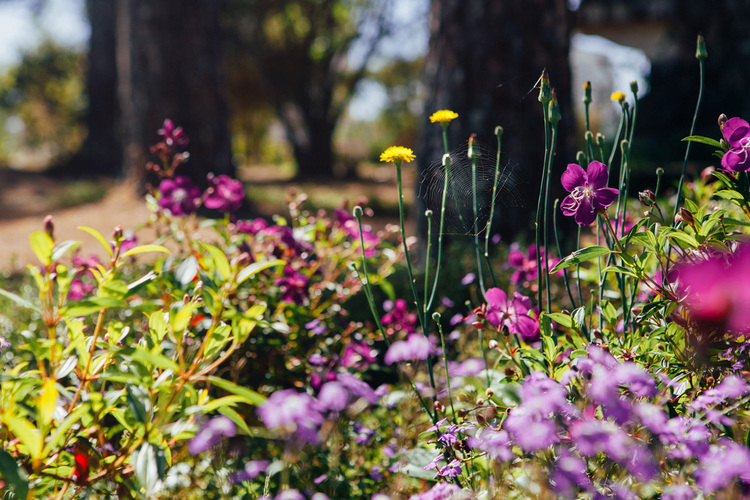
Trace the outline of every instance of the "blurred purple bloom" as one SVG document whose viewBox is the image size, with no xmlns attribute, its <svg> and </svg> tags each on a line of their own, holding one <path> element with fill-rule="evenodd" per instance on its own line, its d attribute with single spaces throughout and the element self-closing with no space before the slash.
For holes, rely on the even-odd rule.
<svg viewBox="0 0 750 500">
<path fill-rule="evenodd" d="M 349 372 L 342 372 L 337 374 L 337 381 L 342 385 L 354 396 L 358 398 L 363 398 L 371 404 L 375 404 L 378 399 L 373 389 L 365 382 Z"/>
<path fill-rule="evenodd" d="M 596 161 L 592 161 L 585 172 L 581 166 L 574 164 L 569 164 L 566 170 L 562 175 L 561 180 L 563 186 L 570 194 L 562 201 L 561 208 L 564 215 L 573 216 L 579 225 L 589 225 L 595 220 L 598 210 L 607 208 L 616 198 L 618 194 L 617 189 L 607 187 L 609 173 L 606 165 Z"/>
<path fill-rule="evenodd" d="M 449 373 L 451 377 L 470 377 L 476 375 L 486 368 L 484 361 L 480 358 L 472 357 L 474 358 L 469 358 L 461 362 L 449 362 Z"/>
<path fill-rule="evenodd" d="M 340 364 L 344 367 L 356 367 L 361 370 L 366 369 L 370 364 L 376 360 L 377 351 L 373 349 L 366 342 L 351 341 L 346 347 L 341 357 Z"/>
<path fill-rule="evenodd" d="M 381 319 L 382 324 L 389 327 L 389 334 L 399 331 L 404 331 L 408 333 L 412 333 L 416 331 L 417 316 L 413 313 L 407 312 L 407 302 L 403 299 L 397 299 L 395 302 L 391 301 L 385 301 L 382 308 L 387 312 Z"/>
<path fill-rule="evenodd" d="M 273 281 L 275 285 L 281 287 L 281 300 L 284 302 L 302 305 L 308 297 L 309 293 L 308 289 L 309 281 L 308 277 L 296 270 L 292 266 L 288 265 L 284 268 L 284 276 Z"/>
<path fill-rule="evenodd" d="M 319 319 L 315 319 L 305 324 L 305 328 L 309 330 L 311 334 L 316 335 L 320 335 L 325 333 L 328 329 L 326 325 Z"/>
<path fill-rule="evenodd" d="M 374 430 L 370 428 L 365 426 L 358 422 L 353 422 L 352 429 L 354 433 L 354 437 L 355 441 L 359 444 L 364 445 L 368 444 L 375 432 Z"/>
<path fill-rule="evenodd" d="M 174 179 L 165 178 L 161 182 L 158 189 L 160 195 L 158 201 L 159 207 L 168 211 L 175 216 L 187 215 L 193 213 L 197 210 L 200 200 L 201 193 L 199 188 L 187 177 L 181 176 Z"/>
<path fill-rule="evenodd" d="M 285 489 L 275 496 L 273 500 L 305 500 L 305 496 L 296 489 Z"/>
<path fill-rule="evenodd" d="M 323 482 L 324 480 L 328 478 L 328 475 L 326 474 L 321 474 L 323 475 L 319 476 L 312 481 L 316 484 L 319 484 Z"/>
<path fill-rule="evenodd" d="M 260 218 L 245 220 L 238 220 L 235 225 L 238 231 L 242 233 L 253 235 L 257 234 L 264 229 L 268 228 L 268 223 L 264 219 Z"/>
<path fill-rule="evenodd" d="M 483 428 L 474 436 L 468 438 L 467 443 L 471 448 L 487 452 L 489 457 L 503 461 L 511 461 L 515 456 L 511 450 L 511 442 L 509 434 L 503 430 L 498 431 L 490 428 Z"/>
<path fill-rule="evenodd" d="M 750 124 L 737 116 L 726 121 L 722 128 L 722 133 L 726 141 L 730 145 L 731 149 L 725 153 L 721 160 L 721 164 L 725 169 L 736 172 L 746 171 L 750 166 L 749 158 L 750 150 Z"/>
<path fill-rule="evenodd" d="M 322 387 L 318 396 L 318 400 L 322 407 L 331 411 L 340 411 L 345 409 L 349 402 L 349 393 L 343 385 L 335 380 L 324 384 Z"/>
<path fill-rule="evenodd" d="M 454 484 L 447 482 L 438 482 L 428 491 L 421 494 L 416 494 L 409 497 L 409 500 L 464 500 L 472 497 L 471 493 Z"/>
<path fill-rule="evenodd" d="M 430 351 L 430 343 L 428 338 L 421 334 L 411 334 L 406 341 L 397 341 L 391 344 L 386 353 L 384 359 L 385 363 L 389 365 L 403 361 L 426 360 Z"/>
<path fill-rule="evenodd" d="M 243 186 L 240 181 L 223 174 L 218 176 L 208 173 L 208 177 L 209 186 L 206 192 L 206 197 L 203 204 L 208 208 L 218 210 L 222 212 L 232 212 L 240 207 L 244 198 L 245 194 Z"/>
<path fill-rule="evenodd" d="M 557 494 L 559 498 L 569 498 L 573 499 L 578 498 L 578 493 L 579 489 L 588 490 L 592 485 L 587 473 L 587 466 L 585 462 L 565 448 L 561 448 L 554 466 L 549 478 L 552 489 Z"/>
<path fill-rule="evenodd" d="M 376 248 L 380 243 L 380 239 L 373 230 L 371 226 L 367 225 L 362 225 L 362 232 L 360 237 L 359 223 L 355 220 L 348 220 L 342 224 L 343 229 L 347 232 L 350 238 L 354 241 L 356 246 L 360 245 L 362 240 L 364 240 L 365 248 L 365 256 L 370 258 L 375 256 Z"/>
<path fill-rule="evenodd" d="M 1 336 L 0 337 L 0 354 L 6 348 L 10 347 L 11 345 L 11 343 L 6 340 L 5 337 Z"/>
<path fill-rule="evenodd" d="M 507 264 L 515 270 L 512 275 L 510 281 L 511 285 L 517 285 L 536 280 L 538 275 L 537 270 L 537 247 L 534 245 L 529 246 L 525 254 L 518 249 L 518 244 L 514 243 L 508 257 Z M 551 270 L 559 261 L 559 259 L 548 257 L 548 263 Z M 542 253 L 544 252 L 544 247 L 541 247 Z"/>
<path fill-rule="evenodd" d="M 689 486 L 685 484 L 675 484 L 665 487 L 661 496 L 661 500 L 690 500 L 695 499 L 697 495 L 695 491 Z"/>
<path fill-rule="evenodd" d="M 750 482 L 750 452 L 746 447 L 725 438 L 719 446 L 714 445 L 701 459 L 700 467 L 695 473 L 696 479 L 704 494 L 709 495 L 722 488 L 730 485 L 738 476 L 745 482 Z"/>
<path fill-rule="evenodd" d="M 444 467 L 440 469 L 438 474 L 435 476 L 436 478 L 440 476 L 445 477 L 456 477 L 462 474 L 461 463 L 458 459 L 454 459 Z"/>
<path fill-rule="evenodd" d="M 305 442 L 316 444 L 319 440 L 317 433 L 319 427 L 324 421 L 322 405 L 307 393 L 298 392 L 293 389 L 286 389 L 275 392 L 263 403 L 258 407 L 257 412 L 266 427 L 272 429 L 282 428 L 295 434 L 296 437 Z"/>
<path fill-rule="evenodd" d="M 224 416 L 218 416 L 208 421 L 191 440 L 188 444 L 188 450 L 191 455 L 196 455 L 203 452 L 219 443 L 223 437 L 230 437 L 235 436 L 236 430 L 235 424 L 228 418 Z"/>
<path fill-rule="evenodd" d="M 465 286 L 470 284 L 473 283 L 476 278 L 476 274 L 470 272 L 470 273 L 466 274 L 461 280 L 461 284 Z"/>
<path fill-rule="evenodd" d="M 169 119 L 165 119 L 163 123 L 162 128 L 157 131 L 157 134 L 162 137 L 167 146 L 172 147 L 176 146 L 179 147 L 186 147 L 189 141 L 182 128 L 183 127 L 175 127 L 174 123 Z"/>
<path fill-rule="evenodd" d="M 750 392 L 750 385 L 739 376 L 730 374 L 724 378 L 720 384 L 714 388 L 707 390 L 699 396 L 690 404 L 691 408 L 697 411 L 701 411 L 710 406 L 723 403 L 728 399 L 736 399 Z"/>
<path fill-rule="evenodd" d="M 237 482 L 249 481 L 254 479 L 262 473 L 265 472 L 269 465 L 269 462 L 264 460 L 254 460 L 246 463 L 244 469 L 236 474 L 234 477 L 234 481 Z"/>
<path fill-rule="evenodd" d="M 727 330 L 737 333 L 750 333 L 750 287 L 747 286 L 746 277 L 750 275 L 750 245 L 744 244 L 733 254 L 713 255 L 697 264 L 685 263 L 676 267 L 674 272 L 680 296 L 691 317 L 701 327 L 707 330 Z"/>
<path fill-rule="evenodd" d="M 527 343 L 538 339 L 539 331 L 538 322 L 527 314 L 531 307 L 530 299 L 514 291 L 514 299 L 509 301 L 505 292 L 498 288 L 492 288 L 486 291 L 487 306 L 486 311 L 486 316 L 490 323 L 499 328 L 507 328 L 509 334 L 519 334 Z"/>
</svg>

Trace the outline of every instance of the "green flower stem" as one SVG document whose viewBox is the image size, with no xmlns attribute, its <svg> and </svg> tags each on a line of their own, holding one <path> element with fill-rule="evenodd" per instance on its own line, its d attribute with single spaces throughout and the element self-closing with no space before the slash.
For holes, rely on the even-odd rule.
<svg viewBox="0 0 750 500">
<path fill-rule="evenodd" d="M 425 212 L 425 216 L 427 220 L 427 234 L 426 247 L 425 260 L 424 283 L 424 288 L 423 303 L 425 308 L 424 312 L 425 315 L 430 308 L 431 302 L 428 295 L 429 291 L 429 282 L 430 260 L 432 235 L 432 211 L 428 209 Z M 436 275 L 435 286 L 437 283 L 437 277 Z"/>
<path fill-rule="evenodd" d="M 494 218 L 495 204 L 497 193 L 497 186 L 499 178 L 501 153 L 502 149 L 502 139 L 503 129 L 499 126 L 495 128 L 495 134 L 497 138 L 497 153 L 492 198 L 489 219 L 487 223 L 485 235 L 485 245 L 484 256 L 488 263 L 488 267 L 493 282 L 493 286 L 497 286 L 497 282 L 494 273 L 493 268 L 489 261 L 489 246 L 491 229 Z"/>
<path fill-rule="evenodd" d="M 432 317 L 436 324 L 440 335 L 444 364 L 447 390 L 453 418 L 453 422 L 457 425 L 457 419 L 453 401 L 450 383 L 450 378 L 448 370 L 447 352 L 442 325 L 440 321 L 441 317 L 440 313 L 436 312 L 432 315 Z"/>
<path fill-rule="evenodd" d="M 478 189 L 477 180 L 477 169 L 476 156 L 472 154 L 472 190 L 473 212 L 474 221 L 473 224 L 475 253 L 477 262 L 478 276 L 478 281 L 482 297 L 486 297 L 486 292 L 484 282 L 484 276 L 482 262 L 482 255 L 480 250 L 478 220 L 478 200 L 477 193 Z"/>
<path fill-rule="evenodd" d="M 623 132 L 623 130 L 626 118 L 626 114 L 623 109 L 617 132 L 614 140 L 611 152 L 609 159 L 606 165 L 610 168 L 616 154 L 620 137 Z"/>
<path fill-rule="evenodd" d="M 485 348 L 483 340 L 483 329 L 479 328 L 479 341 L 481 349 L 482 356 L 484 363 L 487 382 L 487 386 L 489 389 L 491 382 L 489 372 L 489 367 L 487 359 L 486 354 Z"/>
<path fill-rule="evenodd" d="M 554 234 L 555 238 L 556 248 L 558 255 L 563 255 L 562 252 L 559 237 L 557 221 L 557 216 L 560 199 L 555 199 L 553 210 L 553 226 Z M 571 302 L 571 305 L 574 310 L 577 307 L 571 291 L 567 269 L 563 269 L 563 277 L 567 293 Z"/>
<path fill-rule="evenodd" d="M 682 189 L 692 141 L 687 141 L 686 149 L 680 179 L 677 190 L 677 196 L 674 209 L 673 218 L 673 225 L 676 225 L 675 219 L 679 210 L 682 193 Z M 699 91 L 695 110 L 690 130 L 690 136 L 694 135 L 695 124 L 696 124 L 703 95 L 704 87 L 704 60 L 699 58 L 699 68 L 700 74 L 699 87 Z"/>
<path fill-rule="evenodd" d="M 444 219 L 446 208 L 450 174 L 451 160 L 450 156 L 447 152 L 443 157 L 443 164 L 445 168 L 445 176 L 442 197 L 437 247 L 437 254 L 436 271 L 432 289 L 429 299 L 425 298 L 426 303 L 424 313 L 427 314 L 431 308 L 436 294 L 441 269 L 444 227 Z M 444 141 L 447 148 L 447 140 L 446 129 L 444 126 Z M 431 242 L 430 228 L 428 230 L 428 242 Z M 425 285 L 427 288 L 427 275 L 425 278 Z M 427 264 L 429 264 L 429 255 L 428 253 Z"/>
<path fill-rule="evenodd" d="M 364 280 L 354 265 L 352 268 L 360 282 L 364 283 L 365 294 L 372 314 L 378 328 L 387 346 L 390 347 L 391 343 L 386 334 L 381 322 L 374 299 L 370 284 L 369 275 L 367 269 L 361 217 L 361 211 L 355 210 L 354 214 L 357 219 L 359 228 L 362 259 L 362 267 L 364 275 Z M 413 391 L 419 400 L 421 404 L 434 423 L 438 421 L 436 409 L 431 409 L 417 389 L 411 378 L 402 371 L 399 370 L 407 379 Z"/>
<path fill-rule="evenodd" d="M 549 152 L 549 118 L 548 116 L 549 102 L 543 103 L 545 146 L 545 150 L 542 174 L 535 223 L 535 238 L 537 261 L 537 301 L 540 311 L 542 310 L 542 263 L 541 265 L 542 253 L 540 250 L 541 244 L 541 237 L 540 232 L 543 230 L 540 225 L 540 221 L 542 217 L 542 213 L 544 190 L 546 179 L 546 168 Z"/>
<path fill-rule="evenodd" d="M 544 214 L 543 218 L 544 224 L 543 244 L 544 248 L 544 265 L 547 305 L 546 303 L 547 312 L 551 313 L 551 296 L 549 270 L 548 240 L 549 232 L 548 215 L 549 217 L 549 209 L 548 205 L 549 201 L 550 179 L 553 160 L 557 137 L 557 123 L 553 121 L 550 148 L 550 152 L 547 159 L 544 200 Z M 540 249 L 537 246 L 537 255 Z"/>
</svg>

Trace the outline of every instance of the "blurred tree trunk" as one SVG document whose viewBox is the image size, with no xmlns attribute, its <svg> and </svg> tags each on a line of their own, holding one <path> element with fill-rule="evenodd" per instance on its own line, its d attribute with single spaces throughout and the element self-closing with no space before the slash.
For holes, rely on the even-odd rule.
<svg viewBox="0 0 750 500">
<path fill-rule="evenodd" d="M 89 44 L 88 69 L 86 80 L 88 101 L 87 120 L 88 135 L 83 147 L 83 170 L 96 174 L 115 176 L 122 174 L 122 149 L 119 141 L 118 126 L 120 115 L 117 97 L 117 71 L 115 53 L 116 8 L 114 2 L 110 1 L 87 0 L 86 5 L 91 27 L 91 34 Z"/>
<path fill-rule="evenodd" d="M 495 144 L 494 127 L 504 126 L 503 149 L 522 181 L 516 186 L 525 202 L 525 207 L 505 207 L 499 202 L 495 230 L 507 237 L 529 228 L 529 220 L 535 210 L 541 176 L 544 151 L 544 134 L 542 108 L 537 99 L 538 91 L 534 86 L 545 66 L 549 72 L 552 86 L 556 88 L 563 118 L 559 126 L 561 134 L 552 176 L 552 187 L 566 165 L 573 160 L 573 119 L 570 109 L 570 76 L 568 53 L 572 19 L 565 0 L 479 0 L 468 2 L 461 0 L 432 0 L 430 16 L 430 44 L 425 66 L 424 80 L 427 97 L 417 155 L 421 172 L 432 162 L 441 160 L 443 149 L 440 126 L 429 123 L 428 116 L 437 109 L 451 109 L 460 115 L 449 127 L 449 140 L 453 149 L 475 132 L 483 143 Z M 422 207 L 418 212 L 420 222 L 424 220 Z"/>
<path fill-rule="evenodd" d="M 190 161 L 178 169 L 178 174 L 190 176 L 195 182 L 205 185 L 207 172 L 234 175 L 234 169 L 231 158 L 222 51 L 222 39 L 218 21 L 223 1 L 205 0 L 117 0 L 117 48 L 118 94 L 122 117 L 121 135 L 123 148 L 123 168 L 127 176 L 142 179 L 145 165 L 151 158 L 148 147 L 159 139 L 156 133 L 166 118 L 172 119 L 176 125 L 182 126 L 189 138 Z"/>
</svg>

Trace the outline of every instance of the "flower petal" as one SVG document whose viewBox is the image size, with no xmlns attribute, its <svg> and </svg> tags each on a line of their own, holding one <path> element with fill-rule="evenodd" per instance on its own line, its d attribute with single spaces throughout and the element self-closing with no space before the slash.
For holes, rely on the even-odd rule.
<svg viewBox="0 0 750 500">
<path fill-rule="evenodd" d="M 501 289 L 497 288 L 492 288 L 487 290 L 486 295 L 486 299 L 489 306 L 494 306 L 494 308 L 499 308 L 503 310 L 507 309 L 507 296 L 505 292 Z"/>
<path fill-rule="evenodd" d="M 577 208 L 575 212 L 575 221 L 580 225 L 589 225 L 596 220 L 597 211 L 592 204 L 589 198 L 582 199 L 580 204 Z"/>
<path fill-rule="evenodd" d="M 614 188 L 601 188 L 594 191 L 593 204 L 594 208 L 598 209 L 607 207 L 611 205 L 617 197 L 619 191 Z"/>
<path fill-rule="evenodd" d="M 586 182 L 586 174 L 583 169 L 583 168 L 576 164 L 569 164 L 566 170 L 561 177 L 561 182 L 564 188 L 569 192 L 573 191 L 574 187 L 581 186 Z"/>
<path fill-rule="evenodd" d="M 564 215 L 569 216 L 574 216 L 576 213 L 578 207 L 578 203 L 573 197 L 569 195 L 563 201 L 560 206 L 562 211 Z"/>
<path fill-rule="evenodd" d="M 607 166 L 598 161 L 592 161 L 589 165 L 586 172 L 588 180 L 588 184 L 591 189 L 595 190 L 603 188 L 607 186 L 609 174 Z"/>
<path fill-rule="evenodd" d="M 722 129 L 722 133 L 729 144 L 734 148 L 739 146 L 739 140 L 746 136 L 750 135 L 750 123 L 740 118 L 736 117 L 728 120 L 724 125 Z"/>
<path fill-rule="evenodd" d="M 721 164 L 725 169 L 736 172 L 746 171 L 750 167 L 750 163 L 748 160 L 748 151 L 741 148 L 736 148 L 729 151 L 722 157 Z"/>
</svg>

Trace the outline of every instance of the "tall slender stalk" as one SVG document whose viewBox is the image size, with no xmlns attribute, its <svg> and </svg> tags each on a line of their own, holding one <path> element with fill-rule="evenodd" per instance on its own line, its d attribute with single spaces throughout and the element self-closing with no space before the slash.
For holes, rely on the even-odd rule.
<svg viewBox="0 0 750 500">
<path fill-rule="evenodd" d="M 474 142 L 475 136 L 473 133 L 469 140 L 469 145 L 467 153 L 471 160 L 472 168 L 472 190 L 473 226 L 475 253 L 477 262 L 478 280 L 482 297 L 485 298 L 486 292 L 484 282 L 484 276 L 482 262 L 482 258 L 479 241 L 478 212 L 478 203 L 477 164 L 477 159 L 480 153 L 475 150 Z"/>
<path fill-rule="evenodd" d="M 545 150 L 539 196 L 537 206 L 537 210 L 535 222 L 535 241 L 537 252 L 537 303 L 541 311 L 542 307 L 542 267 L 541 260 L 543 257 L 543 252 L 541 252 L 541 231 L 547 231 L 541 226 L 542 218 L 543 199 L 545 192 L 544 188 L 546 183 L 547 163 L 550 152 L 549 135 L 549 105 L 553 98 L 548 74 L 545 68 L 541 76 L 540 93 L 538 99 L 542 104 L 543 108 L 543 121 L 545 141 Z"/>
</svg>

